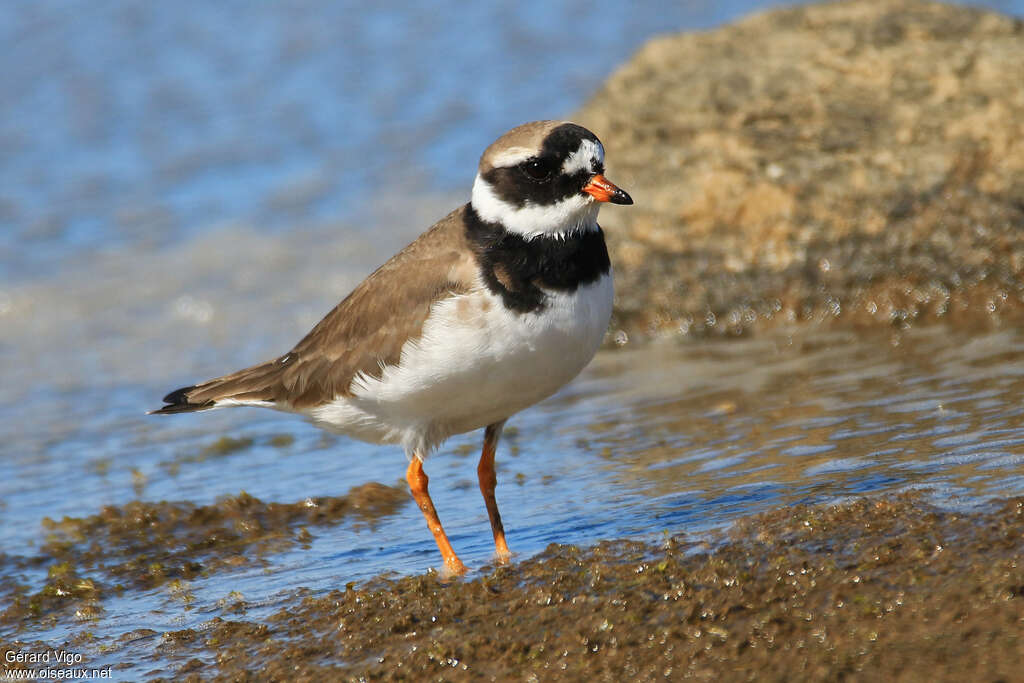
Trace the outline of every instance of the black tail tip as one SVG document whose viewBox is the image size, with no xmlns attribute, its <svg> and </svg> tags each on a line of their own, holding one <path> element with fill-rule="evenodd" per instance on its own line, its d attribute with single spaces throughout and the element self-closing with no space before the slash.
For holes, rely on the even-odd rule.
<svg viewBox="0 0 1024 683">
<path fill-rule="evenodd" d="M 188 404 L 189 402 L 187 396 L 192 390 L 196 389 L 195 385 L 183 387 L 169 393 L 162 399 L 163 402 L 174 405 Z"/>
<path fill-rule="evenodd" d="M 176 390 L 168 394 L 162 399 L 164 403 L 169 404 L 148 412 L 148 414 L 168 414 L 197 411 L 212 408 L 214 405 L 214 401 L 210 400 L 200 403 L 193 403 L 189 401 L 188 394 L 197 387 L 195 386 L 188 386 Z"/>
</svg>

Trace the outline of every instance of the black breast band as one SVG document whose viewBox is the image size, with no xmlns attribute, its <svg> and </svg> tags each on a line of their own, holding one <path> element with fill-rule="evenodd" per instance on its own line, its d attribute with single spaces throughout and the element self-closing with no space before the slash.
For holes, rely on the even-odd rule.
<svg viewBox="0 0 1024 683">
<path fill-rule="evenodd" d="M 476 253 L 484 280 L 490 291 L 501 296 L 506 306 L 520 313 L 537 312 L 545 308 L 546 290 L 572 292 L 582 285 L 593 283 L 610 272 L 610 262 L 602 230 L 598 227 L 557 237 L 543 235 L 528 239 L 506 230 L 501 224 L 484 222 L 469 203 L 464 213 L 466 234 Z"/>
</svg>

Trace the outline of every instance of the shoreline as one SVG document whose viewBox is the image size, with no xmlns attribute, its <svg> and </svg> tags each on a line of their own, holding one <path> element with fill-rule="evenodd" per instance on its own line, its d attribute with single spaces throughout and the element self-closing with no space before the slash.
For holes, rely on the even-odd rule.
<svg viewBox="0 0 1024 683">
<path fill-rule="evenodd" d="M 641 681 L 680 676 L 712 679 L 727 671 L 734 679 L 795 680 L 881 675 L 902 680 L 1012 679 L 1024 661 L 1024 646 L 1018 639 L 1024 604 L 1024 498 L 993 500 L 969 512 L 945 510 L 925 502 L 923 492 L 855 499 L 839 505 L 800 505 L 749 516 L 701 541 L 679 533 L 656 543 L 609 539 L 586 549 L 554 543 L 539 555 L 465 579 L 442 580 L 436 573 L 398 578 L 383 576 L 316 596 L 301 588 L 290 590 L 268 618 L 248 619 L 246 614 L 257 607 L 240 599 L 201 627 L 163 633 L 129 633 L 130 640 L 154 643 L 150 661 L 133 661 L 135 667 L 150 667 L 149 680 L 286 680 L 442 678 L 460 680 L 628 675 Z M 14 642 L 0 646 L 5 651 L 31 651 L 34 644 Z"/>
</svg>

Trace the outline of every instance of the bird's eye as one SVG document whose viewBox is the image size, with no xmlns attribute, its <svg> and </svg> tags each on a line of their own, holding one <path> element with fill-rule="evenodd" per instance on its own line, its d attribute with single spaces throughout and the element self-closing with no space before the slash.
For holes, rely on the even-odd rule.
<svg viewBox="0 0 1024 683">
<path fill-rule="evenodd" d="M 523 171 L 527 176 L 536 181 L 543 181 L 549 178 L 552 173 L 552 167 L 549 161 L 541 159 L 532 159 L 525 162 L 522 166 Z"/>
</svg>

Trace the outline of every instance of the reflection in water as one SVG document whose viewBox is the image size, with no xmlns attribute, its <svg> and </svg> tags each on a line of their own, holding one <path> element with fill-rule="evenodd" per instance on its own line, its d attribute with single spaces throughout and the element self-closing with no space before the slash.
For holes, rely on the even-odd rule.
<svg viewBox="0 0 1024 683">
<path fill-rule="evenodd" d="M 860 338 L 851 334 L 805 335 L 650 353 L 634 351 L 606 358 L 593 374 L 609 382 L 626 380 L 624 414 L 607 413 L 608 420 L 593 423 L 590 446 L 608 454 L 609 465 L 622 485 L 657 499 L 658 515 L 701 509 L 700 520 L 719 522 L 764 500 L 773 505 L 825 500 L 856 494 L 920 486 L 934 487 L 941 497 L 1008 495 L 1022 490 L 1019 466 L 1024 457 L 1024 435 L 1019 398 L 1024 388 L 1024 338 L 1011 331 L 970 339 L 937 329 L 918 333 Z M 630 362 L 647 369 L 619 372 Z"/>
</svg>

